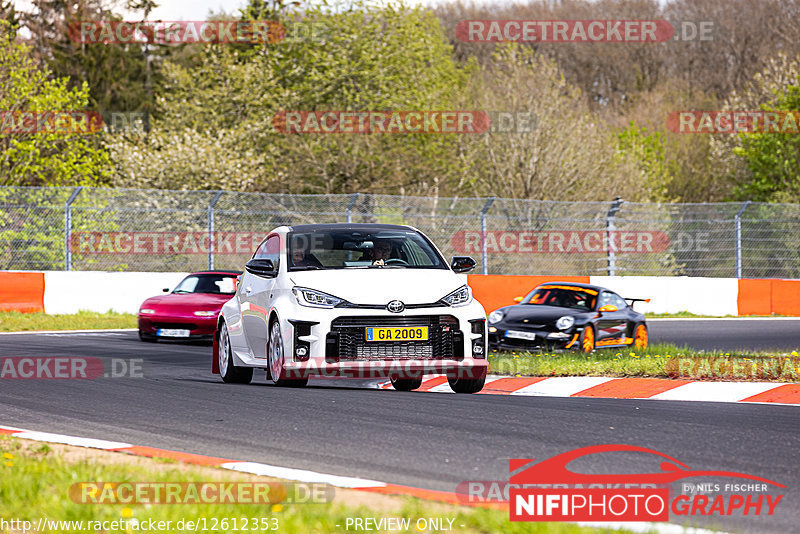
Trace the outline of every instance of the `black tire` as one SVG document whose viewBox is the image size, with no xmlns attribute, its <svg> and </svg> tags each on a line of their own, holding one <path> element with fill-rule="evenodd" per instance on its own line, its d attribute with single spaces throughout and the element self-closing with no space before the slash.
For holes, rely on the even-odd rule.
<svg viewBox="0 0 800 534">
<path fill-rule="evenodd" d="M 140 341 L 154 343 L 152 342 L 157 342 L 157 338 L 154 336 L 147 334 L 145 334 L 140 330 L 139 329 L 138 334 Z"/>
<path fill-rule="evenodd" d="M 270 326 L 270 337 L 268 343 L 267 352 L 268 366 L 266 372 L 268 381 L 277 386 L 284 387 L 306 387 L 308 380 L 308 376 L 301 378 L 287 378 L 283 364 L 285 360 L 285 353 L 281 336 L 280 335 L 280 327 L 277 321 L 274 319 Z M 273 369 L 275 369 L 274 373 L 278 376 L 273 378 Z"/>
<path fill-rule="evenodd" d="M 452 376 L 448 373 L 448 382 L 451 388 L 455 393 L 472 394 L 481 391 L 485 383 L 485 370 L 482 377 L 476 378 L 463 378 L 456 376 Z"/>
<path fill-rule="evenodd" d="M 398 391 L 412 391 L 417 389 L 422 386 L 423 377 L 421 376 L 417 378 L 400 378 L 396 376 L 391 376 L 390 378 L 393 388 Z"/>
<path fill-rule="evenodd" d="M 225 321 L 220 326 L 218 348 L 218 359 L 220 375 L 223 381 L 226 383 L 249 384 L 252 380 L 253 368 L 245 367 L 237 367 L 234 362 L 233 355 L 230 346 L 230 342 L 227 327 Z"/>
</svg>

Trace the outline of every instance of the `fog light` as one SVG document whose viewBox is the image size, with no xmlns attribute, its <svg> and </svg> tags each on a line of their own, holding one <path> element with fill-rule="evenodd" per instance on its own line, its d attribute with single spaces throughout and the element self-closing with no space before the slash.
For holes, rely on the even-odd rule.
<svg viewBox="0 0 800 534">
<path fill-rule="evenodd" d="M 308 348 L 304 346 L 300 346 L 298 347 L 297 347 L 295 352 L 297 357 L 301 358 L 304 358 L 308 353 Z"/>
<path fill-rule="evenodd" d="M 494 333 L 497 332 L 497 328 L 492 326 L 493 327 L 489 327 L 488 330 L 490 333 Z"/>
</svg>

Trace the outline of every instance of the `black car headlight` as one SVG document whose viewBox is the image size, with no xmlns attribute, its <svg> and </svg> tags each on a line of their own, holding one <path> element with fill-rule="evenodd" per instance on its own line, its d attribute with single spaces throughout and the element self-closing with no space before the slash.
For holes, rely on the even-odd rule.
<svg viewBox="0 0 800 534">
<path fill-rule="evenodd" d="M 501 310 L 496 310 L 492 312 L 491 312 L 488 317 L 488 321 L 490 324 L 493 323 L 497 323 L 501 321 L 504 316 L 504 312 Z"/>
<path fill-rule="evenodd" d="M 556 327 L 560 330 L 567 330 L 573 326 L 575 322 L 574 317 L 570 316 L 563 316 L 556 321 Z"/>
</svg>

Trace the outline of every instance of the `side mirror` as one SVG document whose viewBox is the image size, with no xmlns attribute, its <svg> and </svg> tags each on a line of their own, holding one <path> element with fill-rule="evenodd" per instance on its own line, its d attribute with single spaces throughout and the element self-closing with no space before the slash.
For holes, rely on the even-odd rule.
<svg viewBox="0 0 800 534">
<path fill-rule="evenodd" d="M 468 272 L 474 269 L 476 265 L 476 262 L 473 258 L 464 256 L 454 256 L 451 261 L 451 267 L 454 272 L 459 273 Z"/>
<path fill-rule="evenodd" d="M 523 299 L 524 301 L 524 297 L 522 296 L 518 296 L 513 299 L 513 300 L 515 303 L 519 303 L 522 302 Z"/>
<path fill-rule="evenodd" d="M 614 312 L 618 311 L 618 308 L 613 305 L 609 304 L 603 306 L 598 309 L 599 312 Z"/>
<path fill-rule="evenodd" d="M 169 288 L 164 288 L 163 287 L 162 292 L 167 293 L 170 291 Z"/>
<path fill-rule="evenodd" d="M 247 262 L 245 267 L 246 271 L 257 276 L 268 278 L 272 278 L 277 276 L 277 270 L 274 265 L 272 260 L 268 259 L 252 259 Z"/>
</svg>

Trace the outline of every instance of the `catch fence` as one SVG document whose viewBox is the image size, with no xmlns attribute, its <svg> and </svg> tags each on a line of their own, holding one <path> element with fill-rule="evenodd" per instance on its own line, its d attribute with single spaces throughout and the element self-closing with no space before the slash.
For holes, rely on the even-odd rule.
<svg viewBox="0 0 800 534">
<path fill-rule="evenodd" d="M 800 278 L 800 205 L 752 203 L 661 204 L 628 202 L 621 199 L 605 202 L 563 202 L 492 198 L 415 197 L 363 194 L 335 195 L 299 195 L 204 191 L 180 191 L 128 189 L 0 187 L 0 270 L 192 271 L 211 268 L 241 269 L 262 237 L 275 226 L 307 223 L 374 222 L 411 225 L 423 231 L 447 256 L 470 255 L 478 261 L 476 272 L 492 274 L 700 276 L 715 277 Z"/>
</svg>

